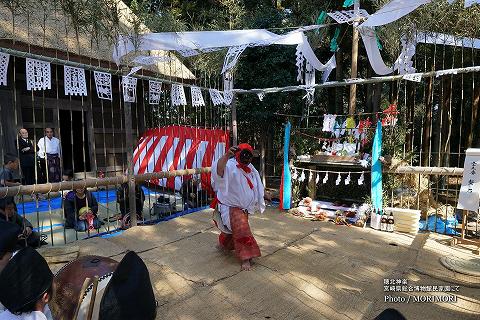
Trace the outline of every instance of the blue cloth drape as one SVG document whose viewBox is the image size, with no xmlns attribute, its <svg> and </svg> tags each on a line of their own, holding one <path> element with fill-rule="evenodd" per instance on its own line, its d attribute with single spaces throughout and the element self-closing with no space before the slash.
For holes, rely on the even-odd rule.
<svg viewBox="0 0 480 320">
<path fill-rule="evenodd" d="M 285 126 L 284 149 L 284 155 L 283 178 L 283 210 L 287 210 L 291 208 L 291 197 L 292 189 L 291 178 L 291 174 L 289 166 L 289 150 L 291 125 L 289 121 Z"/>
<path fill-rule="evenodd" d="M 372 204 L 374 211 L 379 212 L 382 210 L 383 204 L 382 173 L 382 164 L 379 159 L 381 155 L 382 147 L 382 125 L 381 121 L 378 121 L 374 138 L 373 143 L 372 151 L 371 184 L 371 192 Z"/>
</svg>

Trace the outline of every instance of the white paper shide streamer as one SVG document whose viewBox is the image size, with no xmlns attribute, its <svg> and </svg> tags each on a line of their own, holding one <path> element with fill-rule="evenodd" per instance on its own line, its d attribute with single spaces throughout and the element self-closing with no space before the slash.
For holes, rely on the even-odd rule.
<svg viewBox="0 0 480 320">
<path fill-rule="evenodd" d="M 194 107 L 198 107 L 205 106 L 205 104 L 203 96 L 200 88 L 192 86 L 191 89 L 192 106 Z"/>
<path fill-rule="evenodd" d="M 160 102 L 161 91 L 162 83 L 157 81 L 149 80 L 149 104 L 156 105 L 158 105 Z"/>
<path fill-rule="evenodd" d="M 329 179 L 328 172 L 324 175 L 326 176 L 323 178 L 323 184 L 327 183 L 328 179 Z"/>
<path fill-rule="evenodd" d="M 344 182 L 346 184 L 344 185 L 349 185 L 351 180 L 351 173 L 348 173 L 348 174 Z"/>
<path fill-rule="evenodd" d="M 358 185 L 363 185 L 364 183 L 364 174 L 362 171 L 362 175 L 361 173 L 359 180 L 358 178 Z"/>
<path fill-rule="evenodd" d="M 187 105 L 186 96 L 185 97 L 184 87 L 181 85 L 176 84 L 172 84 L 171 89 L 171 100 L 172 106 L 178 106 L 182 105 L 183 106 Z"/>
<path fill-rule="evenodd" d="M 122 76 L 122 86 L 123 90 L 124 102 L 135 102 L 136 100 L 136 96 L 137 78 Z"/>
<path fill-rule="evenodd" d="M 0 84 L 6 86 L 7 84 L 7 77 L 9 60 L 10 56 L 9 54 L 1 53 L 0 54 Z"/>
<path fill-rule="evenodd" d="M 99 99 L 103 99 L 111 101 L 113 96 L 112 93 L 111 74 L 97 71 L 94 71 L 94 76 L 97 93 Z"/>
<path fill-rule="evenodd" d="M 223 68 L 221 73 L 223 74 L 234 67 L 238 61 L 239 57 L 248 46 L 249 45 L 242 45 L 240 46 L 230 47 L 225 57 Z"/>
<path fill-rule="evenodd" d="M 87 96 L 86 80 L 85 75 L 85 70 L 80 68 L 72 67 L 68 66 L 64 66 L 64 89 L 65 95 L 70 95 Z"/>
<path fill-rule="evenodd" d="M 337 186 L 340 185 L 342 178 L 341 179 L 341 174 L 339 173 L 337 177 L 336 182 L 335 182 Z"/>
<path fill-rule="evenodd" d="M 51 89 L 51 72 L 50 63 L 34 59 L 26 58 L 26 66 L 27 86 L 27 90 L 42 90 Z"/>
<path fill-rule="evenodd" d="M 300 177 L 299 180 L 301 182 L 305 181 L 305 177 L 306 178 L 304 170 L 303 169 Z"/>
</svg>

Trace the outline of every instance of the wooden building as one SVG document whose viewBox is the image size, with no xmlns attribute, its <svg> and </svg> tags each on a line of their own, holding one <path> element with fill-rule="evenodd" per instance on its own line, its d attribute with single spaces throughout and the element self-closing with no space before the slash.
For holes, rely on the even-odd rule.
<svg viewBox="0 0 480 320">
<path fill-rule="evenodd" d="M 98 98 L 92 70 L 85 70 L 88 95 L 84 97 L 64 95 L 64 68 L 62 64 L 51 63 L 51 89 L 42 91 L 27 91 L 26 78 L 26 62 L 21 53 L 34 54 L 49 58 L 55 58 L 124 72 L 130 68 L 126 66 L 117 66 L 112 60 L 112 47 L 102 34 L 95 40 L 87 33 L 78 33 L 78 39 L 71 23 L 61 9 L 49 7 L 31 8 L 30 11 L 13 12 L 2 3 L 0 7 L 0 49 L 11 53 L 8 69 L 7 86 L 0 86 L 0 157 L 7 153 L 16 154 L 17 150 L 15 140 L 19 129 L 23 127 L 29 131 L 29 138 L 37 142 L 43 135 L 43 128 L 48 127 L 54 128 L 56 136 L 61 140 L 63 168 L 69 168 L 78 173 L 86 171 L 95 176 L 99 171 L 112 172 L 123 170 L 126 158 L 125 145 L 124 105 L 120 87 L 121 76 L 112 75 L 113 101 Z M 154 52 L 153 55 L 169 55 L 170 62 L 160 62 L 147 68 L 144 72 L 151 76 L 177 81 L 186 81 L 195 77 L 172 53 Z M 139 79 L 137 86 L 137 103 L 132 103 L 132 122 L 135 135 L 141 134 L 145 127 L 149 125 L 145 96 L 148 92 L 148 81 Z M 135 16 L 122 1 L 117 1 L 121 32 L 125 34 L 132 33 Z M 145 26 L 141 25 L 142 32 L 149 32 Z"/>
</svg>

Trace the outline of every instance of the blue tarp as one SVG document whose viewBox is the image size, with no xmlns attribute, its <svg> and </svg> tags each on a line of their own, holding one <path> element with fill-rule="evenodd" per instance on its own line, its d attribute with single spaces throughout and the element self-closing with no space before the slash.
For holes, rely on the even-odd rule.
<svg viewBox="0 0 480 320">
<path fill-rule="evenodd" d="M 424 230 L 433 231 L 437 233 L 445 234 L 450 235 L 459 235 L 459 233 L 455 231 L 454 227 L 459 224 L 454 217 L 448 218 L 446 222 L 442 219 L 433 215 L 428 218 L 428 223 L 424 220 L 420 220 L 419 230 Z"/>
<path fill-rule="evenodd" d="M 37 212 L 47 212 L 50 210 L 56 210 L 62 208 L 62 204 L 61 197 L 60 196 L 46 200 L 42 200 L 38 201 L 38 208 L 35 201 L 26 202 L 17 204 L 18 213 L 21 215 L 25 214 L 26 215 L 32 214 Z M 98 202 L 103 204 L 116 201 L 116 189 L 110 189 L 108 190 L 104 190 L 96 191 L 92 192 Z M 143 187 L 142 188 L 145 194 L 146 195 L 158 193 L 159 192 Z"/>
</svg>

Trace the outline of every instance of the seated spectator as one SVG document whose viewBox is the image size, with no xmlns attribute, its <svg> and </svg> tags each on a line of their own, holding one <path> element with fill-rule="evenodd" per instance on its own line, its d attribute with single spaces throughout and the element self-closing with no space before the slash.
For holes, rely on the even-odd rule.
<svg viewBox="0 0 480 320">
<path fill-rule="evenodd" d="M 17 242 L 18 240 L 18 236 L 21 232 L 20 227 L 15 224 L 6 221 L 0 220 L 0 273 L 5 267 L 9 261 L 12 257 L 14 252 L 16 251 Z M 0 307 L 0 312 L 3 310 L 1 305 Z"/>
<path fill-rule="evenodd" d="M 65 169 L 62 174 L 62 181 L 72 181 L 74 177 L 73 170 L 69 169 Z"/>
<path fill-rule="evenodd" d="M 0 275 L 0 302 L 8 309 L 0 314 L 0 320 L 23 319 L 51 319 L 50 311 L 47 304 L 53 296 L 53 275 L 45 259 L 35 250 L 27 247 L 19 251 L 13 256 Z"/>
<path fill-rule="evenodd" d="M 195 208 L 203 206 L 208 205 L 208 194 L 207 190 L 203 190 L 199 188 L 200 180 L 195 178 L 185 178 L 182 184 L 180 192 L 182 196 L 184 202 L 187 206 L 187 208 Z"/>
<path fill-rule="evenodd" d="M 19 161 L 17 157 L 10 155 L 5 155 L 4 158 L 4 164 L 3 168 L 0 168 L 0 186 L 7 187 L 19 186 L 21 183 L 15 181 L 14 174 L 14 172 L 18 170 L 19 165 Z"/>
<path fill-rule="evenodd" d="M 64 213 L 66 221 L 65 226 L 67 228 L 73 228 L 79 232 L 96 229 L 98 230 L 101 226 L 101 223 L 97 216 L 98 210 L 98 202 L 92 193 L 85 189 L 76 189 L 78 190 L 71 191 L 67 194 L 64 200 Z"/>
<path fill-rule="evenodd" d="M 129 187 L 128 183 L 124 183 L 117 189 L 116 194 L 121 214 L 121 218 L 125 228 L 129 223 L 129 221 L 126 221 L 125 217 L 130 214 L 129 201 Z M 136 206 L 137 219 L 142 219 L 143 215 L 143 211 L 145 198 L 145 195 L 141 186 L 137 184 L 135 188 Z"/>
<path fill-rule="evenodd" d="M 72 181 L 74 177 L 73 170 L 69 169 L 65 169 L 63 172 L 62 177 L 62 182 L 67 182 Z M 62 198 L 65 199 L 65 198 L 70 191 L 73 191 L 71 190 L 64 190 L 60 193 L 62 193 Z"/>
<path fill-rule="evenodd" d="M 21 248 L 22 247 L 28 246 L 36 248 L 41 245 L 48 244 L 44 241 L 40 241 L 40 235 L 36 232 L 33 231 L 33 227 L 31 223 L 26 219 L 20 215 L 16 211 L 16 205 L 14 201 L 13 197 L 7 197 L 0 200 L 0 220 L 6 221 L 17 225 L 20 229 L 18 236 L 17 247 Z"/>
</svg>

